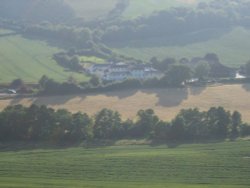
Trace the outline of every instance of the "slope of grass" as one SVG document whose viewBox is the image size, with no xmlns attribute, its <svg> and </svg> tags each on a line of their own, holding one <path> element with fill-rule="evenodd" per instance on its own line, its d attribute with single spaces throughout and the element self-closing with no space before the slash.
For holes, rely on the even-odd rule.
<svg viewBox="0 0 250 188">
<path fill-rule="evenodd" d="M 104 59 L 93 56 L 80 56 L 79 59 L 81 62 L 85 62 L 98 63 L 103 63 L 106 61 Z"/>
<path fill-rule="evenodd" d="M 217 53 L 222 63 L 229 66 L 236 67 L 246 63 L 250 58 L 249 52 L 250 44 L 250 30 L 239 27 L 225 33 L 221 33 L 220 35 L 216 36 L 217 33 L 224 32 L 219 30 L 214 29 L 188 34 L 185 36 L 175 38 L 171 38 L 171 40 L 162 38 L 156 39 L 150 39 L 147 41 L 135 41 L 126 47 L 119 48 L 115 49 L 120 53 L 141 59 L 145 60 L 149 60 L 152 56 L 158 57 L 161 59 L 168 57 L 174 57 L 178 59 L 184 57 L 191 58 L 197 56 L 203 57 L 207 53 Z M 198 35 L 209 34 L 210 36 L 213 31 L 214 37 L 203 40 L 196 39 Z"/>
<path fill-rule="evenodd" d="M 154 12 L 168 9 L 175 7 L 194 7 L 200 2 L 208 2 L 208 0 L 142 0 L 131 0 L 129 1 L 129 5 L 128 7 L 123 14 L 123 17 L 127 19 L 132 19 L 136 18 L 140 16 L 148 16 Z"/>
<path fill-rule="evenodd" d="M 136 18 L 140 16 L 147 16 L 156 11 L 165 10 L 174 7 L 184 6 L 187 7 L 195 7 L 198 3 L 203 1 L 207 2 L 209 0 L 129 0 L 129 5 L 126 9 L 122 15 L 124 19 L 132 19 Z M 119 0 L 105 0 L 105 3 L 100 3 L 100 1 L 98 0 L 65 0 L 65 2 L 73 8 L 75 12 L 78 17 L 81 17 L 87 20 L 92 20 L 98 17 L 107 15 L 115 6 L 118 1 Z"/>
<path fill-rule="evenodd" d="M 9 36 L 1 36 L 0 39 L 0 82 L 11 82 L 13 79 L 20 78 L 28 82 L 36 82 L 40 79 L 42 75 L 46 75 L 58 81 L 63 81 L 67 79 L 71 75 L 79 80 L 84 80 L 87 78 L 81 74 L 74 74 L 70 72 L 67 72 L 52 59 L 53 54 L 59 51 L 59 49 L 49 46 L 45 43 L 40 41 L 26 39 L 18 35 Z M 8 31 L 2 31 L 6 33 Z"/>
<path fill-rule="evenodd" d="M 149 147 L 151 146 L 113 146 L 101 148 L 82 148 L 56 149 L 58 150 L 48 149 L 25 150 L 19 151 L 4 151 L 0 152 L 0 187 L 91 187 L 100 187 L 104 188 L 117 187 L 149 187 L 196 188 L 246 188 L 250 186 L 250 155 L 249 151 L 250 147 L 250 141 L 238 141 L 236 142 L 230 142 L 210 144 L 202 144 L 184 145 L 174 148 L 169 148 L 165 146 Z"/>
<path fill-rule="evenodd" d="M 105 2 L 100 2 L 100 0 L 65 0 L 65 2 L 69 4 L 74 10 L 76 14 L 78 17 L 82 17 L 87 20 L 91 20 L 101 16 L 107 15 L 108 12 L 112 10 L 115 6 L 117 2 L 117 0 L 105 0 Z"/>
</svg>

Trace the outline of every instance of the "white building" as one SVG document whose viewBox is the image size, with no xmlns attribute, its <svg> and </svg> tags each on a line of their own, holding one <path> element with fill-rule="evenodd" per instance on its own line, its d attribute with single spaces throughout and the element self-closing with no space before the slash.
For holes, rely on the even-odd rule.
<svg viewBox="0 0 250 188">
<path fill-rule="evenodd" d="M 89 73 L 94 74 L 107 81 L 122 81 L 128 79 L 132 79 L 145 80 L 155 78 L 159 78 L 163 76 L 163 74 L 157 70 L 147 65 L 142 64 L 138 65 L 122 63 L 118 63 L 114 64 L 115 63 L 111 63 L 109 64 L 98 64 L 92 65 L 89 69 Z"/>
</svg>

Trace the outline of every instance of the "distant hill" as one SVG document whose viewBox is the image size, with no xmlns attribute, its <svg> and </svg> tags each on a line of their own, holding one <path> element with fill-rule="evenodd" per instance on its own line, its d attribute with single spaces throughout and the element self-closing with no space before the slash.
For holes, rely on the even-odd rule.
<svg viewBox="0 0 250 188">
<path fill-rule="evenodd" d="M 175 7 L 193 7 L 197 6 L 198 3 L 203 2 L 208 2 L 211 0 L 129 0 L 129 5 L 125 11 L 124 10 L 123 17 L 126 19 L 131 19 L 136 18 L 140 16 L 148 16 L 154 12 L 168 9 Z"/>
<path fill-rule="evenodd" d="M 65 0 L 66 3 L 75 11 L 75 15 L 78 17 L 81 17 L 85 19 L 86 20 L 90 20 L 98 18 L 96 17 L 101 17 L 106 15 L 114 8 L 116 4 L 119 0 L 106 0 L 102 1 L 98 0 Z"/>
<path fill-rule="evenodd" d="M 115 5 L 119 2 L 124 2 L 124 1 L 128 2 L 125 10 L 122 15 L 121 15 L 123 19 L 133 19 L 140 16 L 147 16 L 156 11 L 164 10 L 168 9 L 172 7 L 177 7 L 181 6 L 188 7 L 195 7 L 198 3 L 203 2 L 207 2 L 211 0 L 105 0 L 105 3 L 100 3 L 100 0 L 66 0 L 64 1 L 74 9 L 75 13 L 78 17 L 82 17 L 87 20 L 95 19 L 95 18 L 104 16 L 108 14 L 111 10 L 115 8 Z"/>
<path fill-rule="evenodd" d="M 68 20 L 70 20 L 74 15 L 74 11 L 65 2 L 64 4 L 62 0 L 1 0 L 0 3 L 0 17 L 7 19 L 11 19 L 17 21 L 26 21 L 35 23 L 44 21 L 57 22 L 62 22 Z"/>
</svg>

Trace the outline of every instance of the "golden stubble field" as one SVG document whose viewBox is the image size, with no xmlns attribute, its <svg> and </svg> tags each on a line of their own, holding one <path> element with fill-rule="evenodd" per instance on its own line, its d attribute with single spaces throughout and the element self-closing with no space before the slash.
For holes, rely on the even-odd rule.
<svg viewBox="0 0 250 188">
<path fill-rule="evenodd" d="M 143 109 L 152 108 L 161 119 L 170 120 L 182 109 L 198 107 L 201 110 L 206 110 L 213 106 L 222 106 L 230 111 L 237 110 L 243 115 L 243 121 L 250 122 L 250 85 L 216 85 L 205 88 L 201 87 L 196 87 L 177 89 L 153 89 L 107 92 L 99 94 L 85 95 L 54 96 L 48 97 L 30 98 L 18 99 L 0 100 L 0 111 L 9 105 L 22 104 L 28 106 L 33 103 L 41 105 L 47 105 L 55 109 L 65 108 L 72 112 L 79 112 L 77 111 L 85 112 L 92 115 L 103 108 L 108 108 L 119 111 L 122 115 L 123 118 L 134 118 L 138 110 Z"/>
</svg>

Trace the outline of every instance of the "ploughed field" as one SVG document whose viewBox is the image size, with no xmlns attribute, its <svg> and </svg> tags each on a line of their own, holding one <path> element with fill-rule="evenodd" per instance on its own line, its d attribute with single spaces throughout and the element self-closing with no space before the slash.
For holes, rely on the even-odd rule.
<svg viewBox="0 0 250 188">
<path fill-rule="evenodd" d="M 158 89 L 136 90 L 127 90 L 112 92 L 99 93 L 88 95 L 77 95 L 57 96 L 53 96 L 33 98 L 20 98 L 4 100 L 0 100 L 0 110 L 4 109 L 6 106 L 10 105 L 21 104 L 29 106 L 33 103 L 41 105 L 47 105 L 56 109 L 61 108 L 65 108 L 72 112 L 76 112 L 80 111 L 88 113 L 89 115 L 93 115 L 103 108 L 108 108 L 119 111 L 123 118 L 135 118 L 136 114 L 138 110 L 152 108 L 161 119 L 170 120 L 176 116 L 181 109 L 193 108 L 197 107 L 201 110 L 207 110 L 211 107 L 216 107 L 221 106 L 228 110 L 232 111 L 237 110 L 243 115 L 243 121 L 250 122 L 250 85 L 247 84 L 243 85 L 238 85 L 217 85 L 206 87 L 197 87 L 173 89 Z"/>
<path fill-rule="evenodd" d="M 86 148 L 82 147 L 59 149 L 44 149 L 4 150 L 0 150 L 0 187 L 24 188 L 59 187 L 64 187 L 113 188 L 121 187 L 124 188 L 139 188 L 137 187 L 157 188 L 246 188 L 250 187 L 250 141 L 246 139 L 232 142 L 201 144 L 180 145 L 176 147 L 169 147 L 165 145 L 158 146 L 140 145 L 119 145 L 96 148 Z"/>
</svg>

